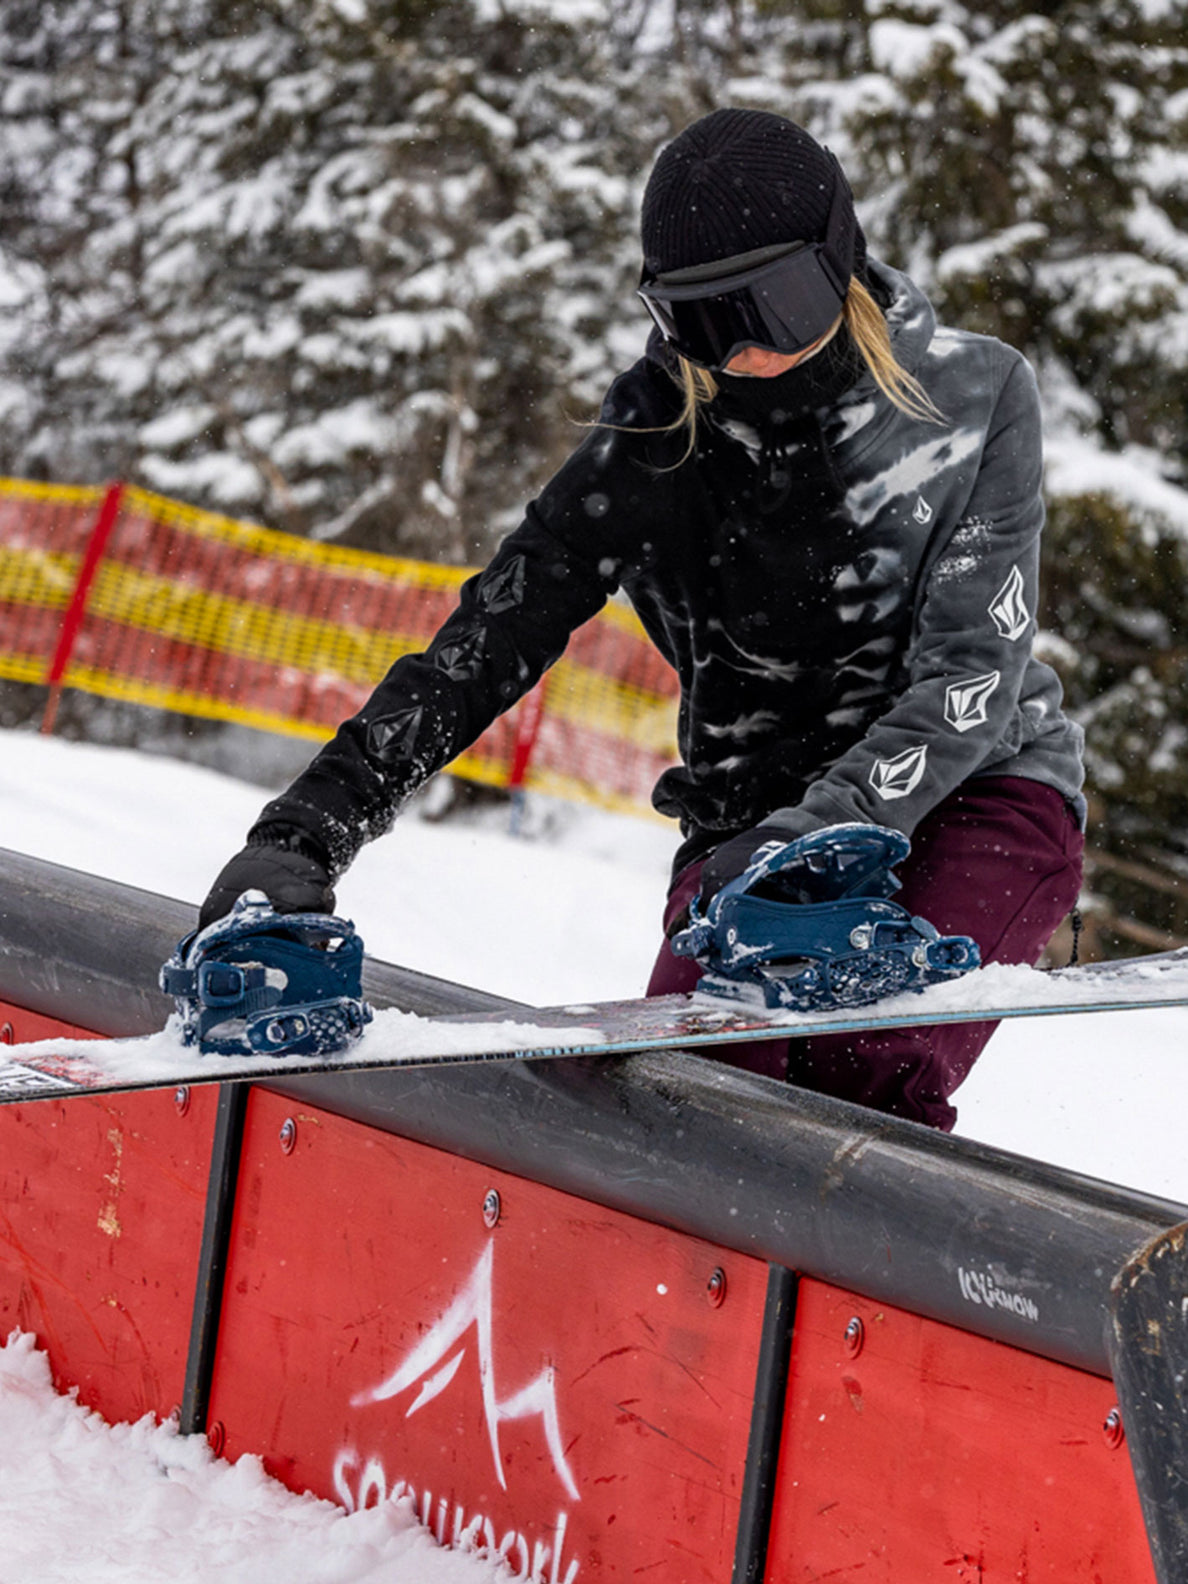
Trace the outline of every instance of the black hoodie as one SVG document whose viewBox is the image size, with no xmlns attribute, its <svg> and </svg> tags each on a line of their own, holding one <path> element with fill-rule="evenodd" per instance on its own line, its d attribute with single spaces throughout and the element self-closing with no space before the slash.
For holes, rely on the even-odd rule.
<svg viewBox="0 0 1188 1584">
<path fill-rule="evenodd" d="M 1082 779 L 1080 731 L 1061 712 L 1058 679 L 1032 656 L 1042 508 L 1040 427 L 1034 379 L 1025 361 L 1002 342 L 937 327 L 930 306 L 908 279 L 872 261 L 898 360 L 921 380 L 945 422 L 907 417 L 878 390 L 843 332 L 805 366 L 775 380 L 729 379 L 698 425 L 695 452 L 686 458 L 687 432 L 670 429 L 682 400 L 658 346 L 613 384 L 594 426 L 480 574 L 463 586 L 458 607 L 422 655 L 400 658 L 366 703 L 257 823 L 294 826 L 342 873 L 362 843 L 382 833 L 410 794 L 464 749 L 562 654 L 571 633 L 621 589 L 680 680 L 679 764 L 659 778 L 655 807 L 679 820 L 684 837 L 676 868 L 778 810 L 782 824 L 803 830 L 854 819 L 908 831 L 964 778 L 981 773 L 1030 775 L 1077 800 Z"/>
</svg>

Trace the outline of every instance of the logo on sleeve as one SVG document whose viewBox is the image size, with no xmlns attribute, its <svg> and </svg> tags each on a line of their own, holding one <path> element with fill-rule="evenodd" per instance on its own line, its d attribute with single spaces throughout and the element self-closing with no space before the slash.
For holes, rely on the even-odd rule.
<svg viewBox="0 0 1188 1584">
<path fill-rule="evenodd" d="M 945 720 L 960 733 L 964 733 L 987 722 L 987 703 L 1000 684 L 1001 674 L 998 670 L 952 684 L 946 689 L 945 702 Z"/>
<path fill-rule="evenodd" d="M 1018 639 L 1026 631 L 1031 619 L 1023 598 L 1024 580 L 1018 565 L 1012 568 L 1005 582 L 988 609 L 998 631 L 1001 636 L 1011 641 Z"/>
<path fill-rule="evenodd" d="M 933 509 L 923 497 L 918 495 L 916 504 L 913 513 L 914 520 L 921 525 L 927 525 L 932 519 L 934 514 Z"/>
<path fill-rule="evenodd" d="M 411 758 L 421 725 L 424 712 L 421 705 L 373 721 L 368 728 L 368 747 L 371 754 L 386 764 L 394 764 Z"/>
<path fill-rule="evenodd" d="M 480 625 L 442 644 L 436 655 L 436 664 L 451 681 L 465 681 L 474 678 L 481 669 L 486 647 L 486 629 Z"/>
<path fill-rule="evenodd" d="M 918 785 L 923 777 L 926 765 L 927 749 L 924 744 L 909 749 L 891 759 L 875 761 L 868 778 L 876 793 L 886 802 L 908 796 Z"/>
<path fill-rule="evenodd" d="M 479 587 L 479 600 L 484 609 L 492 614 L 499 614 L 518 607 L 523 601 L 526 577 L 526 563 L 524 555 L 516 555 L 505 566 L 491 569 L 483 575 Z"/>
</svg>

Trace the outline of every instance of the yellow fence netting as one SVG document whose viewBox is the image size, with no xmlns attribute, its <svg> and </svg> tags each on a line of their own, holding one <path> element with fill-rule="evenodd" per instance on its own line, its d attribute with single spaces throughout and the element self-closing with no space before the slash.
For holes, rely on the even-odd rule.
<svg viewBox="0 0 1188 1584">
<path fill-rule="evenodd" d="M 324 740 L 357 709 L 397 657 L 423 648 L 448 614 L 469 570 L 326 545 L 196 509 L 132 486 L 73 487 L 0 478 L 0 679 L 76 689 L 114 699 L 311 739 Z M 540 685 L 449 766 L 452 773 L 491 785 L 526 787 L 629 811 L 645 811 L 656 776 L 675 759 L 677 679 L 646 638 L 634 613 L 613 604 L 574 634 L 566 653 Z"/>
</svg>

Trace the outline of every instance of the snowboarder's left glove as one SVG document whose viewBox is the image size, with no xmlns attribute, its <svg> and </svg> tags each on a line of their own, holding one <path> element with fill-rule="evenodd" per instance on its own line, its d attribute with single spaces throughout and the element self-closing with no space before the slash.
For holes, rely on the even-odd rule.
<svg viewBox="0 0 1188 1584">
<path fill-rule="evenodd" d="M 262 826 L 248 836 L 248 844 L 219 873 L 198 915 L 200 929 L 229 914 L 242 893 L 261 890 L 278 913 L 335 912 L 335 896 L 328 866 L 305 834 L 281 825 Z"/>
<path fill-rule="evenodd" d="M 703 913 L 711 900 L 723 887 L 743 874 L 749 866 L 756 852 L 768 842 L 787 843 L 801 833 L 792 831 L 778 821 L 774 820 L 745 830 L 716 848 L 704 862 L 699 879 L 698 905 Z M 686 906 L 667 927 L 666 934 L 670 940 L 686 928 L 690 920 L 690 909 Z"/>
<path fill-rule="evenodd" d="M 700 877 L 700 904 L 703 912 L 711 899 L 724 886 L 744 873 L 749 867 L 756 852 L 768 843 L 787 843 L 804 833 L 790 829 L 776 819 L 753 827 L 726 841 L 712 852 L 703 865 Z"/>
</svg>

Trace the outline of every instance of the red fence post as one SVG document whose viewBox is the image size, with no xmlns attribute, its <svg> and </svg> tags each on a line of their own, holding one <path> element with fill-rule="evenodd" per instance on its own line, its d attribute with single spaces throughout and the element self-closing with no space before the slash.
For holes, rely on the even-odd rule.
<svg viewBox="0 0 1188 1584">
<path fill-rule="evenodd" d="M 112 530 L 118 517 L 125 485 L 122 481 L 111 484 L 106 491 L 89 538 L 77 579 L 63 619 L 56 646 L 44 680 L 50 691 L 40 728 L 43 734 L 52 734 L 62 691 L 62 679 L 69 663 L 84 616 L 89 593 Z"/>
<path fill-rule="evenodd" d="M 512 833 L 517 835 L 521 823 L 525 798 L 524 784 L 531 757 L 537 741 L 543 716 L 546 679 L 542 679 L 521 701 L 508 779 L 508 787 L 512 800 Z"/>
</svg>

